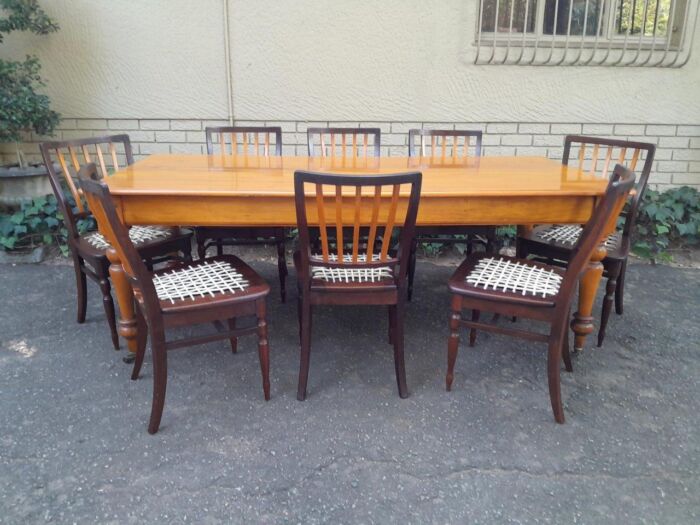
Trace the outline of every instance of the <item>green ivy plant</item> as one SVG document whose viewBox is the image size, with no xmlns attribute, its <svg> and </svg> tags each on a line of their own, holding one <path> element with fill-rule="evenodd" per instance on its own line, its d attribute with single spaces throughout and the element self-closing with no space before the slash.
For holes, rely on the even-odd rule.
<svg viewBox="0 0 700 525">
<path fill-rule="evenodd" d="M 683 249 L 697 245 L 700 238 L 700 194 L 697 189 L 685 186 L 662 192 L 651 190 L 645 192 L 638 215 L 636 237 L 633 244 L 633 252 L 639 256 L 654 261 L 672 261 L 672 250 Z"/>
<path fill-rule="evenodd" d="M 64 225 L 63 217 L 59 210 L 55 196 L 49 195 L 23 202 L 18 210 L 8 213 L 0 213 L 0 249 L 9 252 L 21 252 L 31 250 L 41 245 L 57 245 L 64 256 L 68 255 L 69 249 L 67 245 L 68 232 Z M 94 219 L 90 218 L 79 220 L 77 225 L 80 233 L 94 230 L 96 226 Z M 73 210 L 77 212 L 77 207 Z"/>
<path fill-rule="evenodd" d="M 0 59 L 0 142 L 14 142 L 16 146 L 17 160 L 20 167 L 27 166 L 19 145 L 22 131 L 31 130 L 41 135 L 51 134 L 60 120 L 60 115 L 51 109 L 49 97 L 39 91 L 45 84 L 40 75 L 40 64 L 36 56 L 26 56 L 25 60 L 21 61 Z M 0 43 L 5 35 L 14 31 L 28 31 L 42 36 L 58 30 L 58 26 L 39 6 L 36 0 L 0 0 L 0 12 L 3 16 L 0 20 Z"/>
</svg>

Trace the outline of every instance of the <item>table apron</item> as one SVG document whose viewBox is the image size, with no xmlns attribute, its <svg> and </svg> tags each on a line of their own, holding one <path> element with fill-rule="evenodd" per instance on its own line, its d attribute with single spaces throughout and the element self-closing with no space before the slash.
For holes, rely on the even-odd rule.
<svg viewBox="0 0 700 525">
<path fill-rule="evenodd" d="M 296 215 L 294 198 L 290 196 L 203 196 L 161 195 L 113 195 L 116 207 L 125 223 L 131 225 L 155 224 L 159 225 L 236 226 L 296 226 Z M 461 196 L 421 196 L 417 224 L 422 226 L 457 225 L 528 225 L 544 223 L 585 223 L 590 217 L 596 202 L 596 195 L 508 196 L 499 195 Z M 310 225 L 316 224 L 315 203 L 307 207 Z M 368 197 L 363 210 L 363 221 L 370 215 L 371 201 Z M 407 199 L 401 198 L 399 205 L 399 216 L 404 215 Z M 348 208 L 353 204 L 348 198 Z"/>
</svg>

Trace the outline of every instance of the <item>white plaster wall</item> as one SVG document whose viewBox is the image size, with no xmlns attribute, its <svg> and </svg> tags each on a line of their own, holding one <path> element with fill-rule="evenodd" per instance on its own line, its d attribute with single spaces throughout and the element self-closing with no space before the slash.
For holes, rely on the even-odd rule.
<svg viewBox="0 0 700 525">
<path fill-rule="evenodd" d="M 683 69 L 633 68 L 482 66 L 472 65 L 477 0 L 230 0 L 235 119 L 245 120 L 400 121 L 445 122 L 587 122 L 700 124 L 700 37 L 696 37 L 692 59 Z M 11 35 L 0 48 L 3 57 L 36 53 L 41 58 L 55 108 L 68 118 L 223 118 L 227 116 L 222 0 L 41 0 L 44 8 L 60 22 L 61 32 L 46 37 Z"/>
<path fill-rule="evenodd" d="M 210 117 L 226 115 L 226 85 L 223 71 L 224 63 L 222 0 L 40 0 L 40 4 L 61 26 L 60 31 L 44 37 L 12 33 L 0 47 L 0 55 L 22 57 L 29 52 L 41 58 L 43 71 L 54 106 L 64 117 L 93 118 L 149 118 L 166 116 L 195 117 Z"/>
<path fill-rule="evenodd" d="M 700 123 L 700 38 L 696 37 L 694 55 L 684 68 L 677 70 L 646 68 L 473 66 L 477 0 L 352 0 L 334 1 L 312 0 L 233 0 L 232 24 L 234 77 L 236 82 L 235 115 L 240 119 L 383 120 L 427 121 L 656 122 Z"/>
</svg>

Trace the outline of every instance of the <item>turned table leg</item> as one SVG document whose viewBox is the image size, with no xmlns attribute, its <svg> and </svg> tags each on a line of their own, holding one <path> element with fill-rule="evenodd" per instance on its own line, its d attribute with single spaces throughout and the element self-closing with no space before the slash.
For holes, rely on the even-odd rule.
<svg viewBox="0 0 700 525">
<path fill-rule="evenodd" d="M 589 262 L 588 268 L 580 278 L 579 287 L 579 300 L 578 309 L 574 314 L 571 324 L 571 328 L 575 334 L 574 343 L 574 351 L 578 351 L 583 349 L 588 334 L 592 333 L 594 329 L 592 313 L 594 303 L 596 295 L 603 273 L 604 268 L 601 261 L 605 258 L 607 251 L 602 243 L 593 253 Z"/>
<path fill-rule="evenodd" d="M 137 321 L 135 316 L 133 292 L 116 250 L 111 247 L 107 249 L 107 256 L 110 263 L 109 271 L 112 282 L 113 289 L 115 290 L 119 307 L 118 333 L 126 340 L 129 354 L 124 358 L 124 362 L 133 362 L 136 354 L 137 344 Z"/>
</svg>

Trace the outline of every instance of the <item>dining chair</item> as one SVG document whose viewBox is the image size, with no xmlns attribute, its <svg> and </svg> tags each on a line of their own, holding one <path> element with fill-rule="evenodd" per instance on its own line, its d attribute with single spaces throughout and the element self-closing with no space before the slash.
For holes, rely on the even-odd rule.
<svg viewBox="0 0 700 525">
<path fill-rule="evenodd" d="M 388 307 L 389 321 L 389 338 L 394 350 L 395 372 L 400 398 L 408 397 L 404 360 L 404 333 L 403 328 L 409 251 L 417 215 L 422 174 L 417 172 L 391 175 L 338 175 L 297 171 L 294 178 L 296 211 L 299 234 L 299 249 L 294 256 L 299 293 L 298 298 L 301 349 L 300 368 L 297 398 L 301 401 L 306 397 L 310 360 L 312 307 L 319 305 L 379 305 Z M 311 230 L 316 230 L 320 241 L 320 252 L 314 251 L 311 241 Z M 392 237 L 395 229 L 400 229 L 398 251 L 392 251 Z M 367 237 L 362 239 L 361 228 L 367 228 Z M 401 197 L 401 187 L 406 188 L 407 197 Z M 318 227 L 310 228 L 310 220 L 318 223 Z M 350 225 L 351 229 L 346 235 L 345 225 Z M 335 237 L 329 235 L 333 230 Z"/>
<path fill-rule="evenodd" d="M 477 253 L 468 256 L 451 277 L 447 285 L 452 295 L 449 328 L 446 388 L 451 391 L 459 342 L 460 326 L 470 328 L 469 345 L 474 346 L 477 329 L 548 343 L 548 380 L 551 405 L 556 423 L 564 423 L 565 419 L 561 400 L 560 365 L 562 357 L 567 371 L 573 371 L 569 353 L 568 322 L 576 285 L 580 275 L 584 272 L 593 252 L 598 248 L 606 231 L 611 229 L 634 183 L 635 176 L 632 171 L 620 165 L 616 165 L 604 195 L 595 209 L 589 221 L 584 227 L 572 251 L 567 269 L 526 259 Z M 507 316 L 516 316 L 543 322 L 548 325 L 548 332 L 544 333 L 504 327 L 494 323 L 479 322 L 481 310 Z M 461 312 L 471 308 L 471 320 L 464 319 Z"/>
<path fill-rule="evenodd" d="M 607 254 L 603 261 L 604 275 L 607 279 L 597 340 L 598 347 L 602 346 L 614 298 L 615 308 L 617 315 L 623 314 L 624 284 L 628 258 L 640 203 L 646 189 L 655 154 L 655 144 L 594 137 L 566 136 L 562 162 L 563 166 L 571 166 L 572 148 L 579 148 L 576 157 L 578 166 L 583 176 L 609 177 L 611 163 L 627 164 L 633 172 L 642 158 L 644 162 L 635 190 L 628 204 L 621 214 L 622 226 L 604 240 Z M 527 256 L 553 264 L 565 265 L 570 259 L 572 250 L 582 231 L 582 225 L 570 225 L 543 224 L 519 236 L 516 241 L 518 257 L 523 258 Z"/>
<path fill-rule="evenodd" d="M 424 159 L 432 164 L 452 165 L 465 162 L 470 158 L 477 158 L 481 156 L 482 144 L 482 132 L 470 130 L 442 130 L 410 129 L 409 134 L 409 156 Z M 466 254 L 472 254 L 474 244 L 484 244 L 486 253 L 493 253 L 496 235 L 496 228 L 492 226 L 445 226 L 429 227 L 421 226 L 416 228 L 416 235 L 411 246 L 411 251 L 408 278 L 408 300 L 412 298 L 418 243 L 433 243 L 445 245 L 466 244 Z"/>
<path fill-rule="evenodd" d="M 217 227 L 206 226 L 195 228 L 198 257 L 203 259 L 209 247 L 216 246 L 217 255 L 223 255 L 223 246 L 272 244 L 276 246 L 281 299 L 283 303 L 286 302 L 286 278 L 288 274 L 285 245 L 286 237 L 285 229 L 281 227 Z M 205 128 L 207 155 L 214 155 L 217 145 L 220 154 L 226 156 L 282 156 L 282 134 L 281 127 L 228 127 L 209 127 Z"/>
<path fill-rule="evenodd" d="M 174 349 L 226 339 L 230 341 L 233 353 L 237 351 L 237 337 L 257 332 L 259 356 L 265 401 L 270 399 L 269 368 L 269 348 L 267 335 L 266 298 L 269 293 L 269 286 L 255 271 L 234 255 L 224 255 L 201 259 L 193 263 L 172 264 L 167 268 L 151 272 L 143 262 L 125 227 L 118 216 L 107 185 L 98 180 L 95 163 L 90 163 L 79 171 L 80 184 L 102 232 L 116 250 L 133 287 L 138 331 L 137 351 L 131 378 L 137 380 L 144 360 L 147 336 L 150 335 L 153 364 L 153 397 L 148 432 L 154 435 L 159 429 L 165 401 L 167 378 L 167 352 Z M 176 339 L 166 339 L 166 329 L 211 323 L 216 327 L 216 333 Z M 256 321 L 248 326 L 240 327 L 236 322 L 238 317 L 254 317 Z M 228 323 L 228 330 L 222 323 Z"/>
<path fill-rule="evenodd" d="M 98 174 L 103 177 L 122 166 L 130 165 L 134 162 L 131 145 L 127 134 L 63 141 L 53 141 L 40 144 L 42 157 L 67 230 L 67 244 L 73 260 L 77 290 L 77 323 L 83 323 L 86 317 L 87 297 L 86 276 L 99 285 L 114 348 L 119 350 L 119 341 L 109 275 L 109 262 L 106 255 L 110 243 L 98 232 L 81 233 L 78 222 L 91 218 L 91 212 L 84 202 L 81 193 L 76 184 L 77 174 L 81 167 L 93 161 L 99 165 Z M 150 267 L 170 258 L 170 254 L 180 252 L 185 260 L 191 260 L 191 232 L 185 229 L 155 226 L 137 226 L 130 229 L 129 234 L 138 249 L 140 255 Z"/>
<path fill-rule="evenodd" d="M 380 157 L 381 133 L 379 128 L 314 127 L 313 127 L 307 129 L 308 156 L 353 158 L 358 157 L 366 158 L 371 156 Z"/>
</svg>

